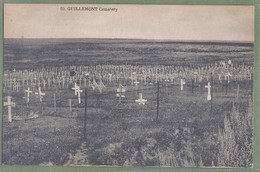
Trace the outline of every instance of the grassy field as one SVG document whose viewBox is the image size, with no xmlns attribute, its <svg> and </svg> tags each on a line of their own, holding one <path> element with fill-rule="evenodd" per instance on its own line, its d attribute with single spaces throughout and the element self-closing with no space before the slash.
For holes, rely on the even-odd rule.
<svg viewBox="0 0 260 172">
<path fill-rule="evenodd" d="M 69 65 L 109 64 L 162 64 L 166 65 L 203 64 L 214 63 L 217 61 L 230 59 L 235 63 L 244 63 L 253 64 L 253 43 L 211 42 L 178 42 L 162 41 L 140 40 L 121 40 L 87 39 L 31 39 L 27 40 L 21 39 L 6 39 L 4 42 L 4 69 L 22 69 L 33 68 Z"/>
<path fill-rule="evenodd" d="M 84 138 L 84 91 L 82 95 L 82 103 L 79 105 L 72 89 L 42 90 L 46 93 L 41 104 L 36 97 L 32 96 L 28 105 L 25 102 L 25 92 L 4 92 L 4 96 L 11 95 L 16 107 L 12 109 L 14 115 L 25 118 L 31 112 L 38 114 L 39 118 L 29 120 L 15 121 L 10 124 L 7 120 L 7 108 L 3 107 L 3 164 L 54 165 L 102 165 L 147 166 L 249 166 L 252 161 L 252 153 L 247 154 L 247 163 L 233 164 L 226 161 L 220 163 L 220 158 L 224 143 L 222 143 L 220 137 L 222 129 L 227 130 L 225 121 L 230 118 L 231 124 L 235 129 L 235 125 L 232 120 L 235 113 L 239 114 L 238 118 L 244 119 L 251 109 L 251 81 L 243 80 L 230 83 L 227 96 L 220 83 L 214 86 L 212 111 L 210 101 L 206 101 L 207 95 L 206 82 L 201 83 L 199 88 L 195 88 L 193 95 L 190 87 L 184 86 L 184 90 L 180 92 L 180 86 L 162 83 L 159 89 L 159 117 L 156 121 L 157 109 L 157 85 L 151 85 L 143 86 L 143 98 L 147 99 L 147 105 L 138 105 L 135 101 L 138 97 L 139 92 L 135 86 L 126 86 L 126 98 L 122 98 L 120 105 L 116 96 L 116 85 L 106 87 L 101 94 L 88 87 L 86 129 L 86 134 Z M 233 63 L 244 63 L 248 65 L 252 64 L 253 46 L 249 43 L 198 43 L 167 42 L 140 40 L 80 40 L 5 40 L 5 46 L 4 65 L 6 69 L 33 69 L 37 67 L 110 63 L 117 64 L 133 63 L 152 64 L 187 64 L 191 63 L 208 64 L 225 59 L 232 59 Z M 72 99 L 72 112 L 68 112 L 68 99 Z M 56 97 L 57 111 L 54 111 L 53 102 L 53 93 Z M 247 136 L 252 132 L 252 128 L 245 128 Z M 240 87 L 239 98 L 236 100 L 238 83 Z M 234 147 L 239 144 L 239 148 L 243 148 L 244 144 L 237 142 Z"/>
<path fill-rule="evenodd" d="M 224 116 L 232 111 L 233 102 L 239 105 L 241 113 L 246 113 L 250 99 L 250 92 L 244 88 L 242 83 L 240 83 L 241 87 L 240 98 L 236 102 L 236 87 L 230 89 L 228 95 L 225 95 L 220 87 L 215 88 L 214 93 L 213 110 L 210 109 L 210 101 L 205 100 L 207 95 L 203 87 L 197 88 L 193 95 L 190 88 L 184 86 L 184 91 L 180 91 L 179 86 L 161 86 L 160 91 L 159 120 L 156 122 L 156 98 L 157 94 L 156 90 L 156 86 L 148 86 L 143 88 L 143 97 L 148 100 L 147 105 L 141 106 L 134 102 L 138 97 L 134 86 L 127 87 L 126 99 L 122 99 L 122 103 L 118 105 L 118 100 L 115 94 L 115 87 L 108 88 L 101 94 L 88 89 L 88 100 L 87 119 L 86 138 L 83 137 L 84 115 L 84 99 L 81 105 L 78 105 L 77 99 L 72 90 L 46 91 L 46 96 L 41 104 L 37 98 L 33 97 L 27 107 L 25 101 L 20 93 L 13 93 L 12 96 L 17 105 L 13 110 L 14 114 L 25 117 L 31 110 L 41 116 L 35 120 L 17 121 L 8 124 L 6 115 L 4 121 L 4 147 L 3 151 L 4 155 L 4 162 L 8 164 L 44 164 L 49 163 L 59 165 L 66 164 L 67 161 L 78 158 L 76 152 L 83 143 L 86 145 L 80 151 L 84 153 L 87 157 L 84 162 L 88 164 L 105 165 L 163 165 L 160 157 L 165 157 L 169 149 L 182 158 L 187 157 L 194 160 L 197 166 L 202 156 L 203 165 L 212 165 L 212 161 L 216 163 L 217 159 L 218 144 L 217 141 L 218 127 L 223 127 Z M 68 98 L 72 98 L 73 113 L 68 112 Z M 54 112 L 53 101 L 53 93 L 55 93 L 57 101 L 57 112 Z M 81 165 L 82 161 L 77 162 L 71 161 L 75 164 Z M 185 165 L 178 162 L 178 166 Z M 4 114 L 8 113 L 4 110 Z"/>
</svg>

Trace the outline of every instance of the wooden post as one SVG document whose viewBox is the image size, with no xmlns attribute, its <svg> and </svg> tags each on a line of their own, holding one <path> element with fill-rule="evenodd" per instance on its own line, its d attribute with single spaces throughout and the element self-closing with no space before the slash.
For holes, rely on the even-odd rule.
<svg viewBox="0 0 260 172">
<path fill-rule="evenodd" d="M 84 129 L 83 134 L 84 132 L 84 138 L 86 138 L 86 128 L 87 114 L 87 89 L 85 89 L 85 104 L 84 117 Z"/>
<path fill-rule="evenodd" d="M 214 89 L 213 84 L 213 75 L 211 71 L 211 88 L 212 86 L 211 91 L 211 114 L 213 110 L 213 87 Z"/>
<path fill-rule="evenodd" d="M 56 110 L 56 96 L 54 92 L 54 110 L 56 113 L 57 108 Z"/>
<path fill-rule="evenodd" d="M 72 100 L 71 99 L 67 100 L 69 101 L 69 112 L 72 112 Z"/>
<path fill-rule="evenodd" d="M 156 121 L 160 120 L 159 119 L 159 90 L 160 92 L 159 87 L 159 80 L 157 83 L 157 110 Z"/>
<path fill-rule="evenodd" d="M 238 102 L 239 97 L 240 85 L 238 83 L 237 88 L 237 94 L 236 99 Z"/>
<path fill-rule="evenodd" d="M 251 98 L 253 101 L 253 73 L 251 73 Z"/>
<path fill-rule="evenodd" d="M 185 79 L 181 79 L 181 83 L 180 84 L 181 88 L 181 92 L 183 89 L 183 85 L 187 83 L 183 80 Z"/>
<path fill-rule="evenodd" d="M 222 82 L 222 91 L 224 91 L 223 89 L 225 88 L 225 95 L 227 95 L 228 86 L 229 84 L 228 85 L 228 80 L 225 80 L 225 82 Z"/>
</svg>

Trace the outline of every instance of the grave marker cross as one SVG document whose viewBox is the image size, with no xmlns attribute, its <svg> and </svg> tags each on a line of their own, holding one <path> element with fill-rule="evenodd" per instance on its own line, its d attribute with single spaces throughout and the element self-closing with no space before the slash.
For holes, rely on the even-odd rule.
<svg viewBox="0 0 260 172">
<path fill-rule="evenodd" d="M 40 103 L 41 101 L 42 103 L 42 99 L 45 94 L 46 93 L 42 93 L 41 91 L 41 87 L 38 87 L 38 92 L 35 92 L 35 94 L 39 96 Z"/>
<path fill-rule="evenodd" d="M 182 91 L 183 89 L 183 85 L 187 83 L 182 79 L 181 80 L 181 85 L 180 83 L 181 89 Z"/>
<path fill-rule="evenodd" d="M 119 97 L 119 103 L 121 103 L 121 98 L 126 96 L 124 95 L 125 93 L 125 87 L 120 84 L 119 83 L 119 88 L 117 88 L 117 92 L 116 96 Z"/>
<path fill-rule="evenodd" d="M 27 93 L 26 100 L 28 104 L 29 102 L 29 97 L 31 92 L 32 94 L 32 92 L 28 86 L 28 90 L 25 90 L 25 92 Z"/>
<path fill-rule="evenodd" d="M 75 82 L 74 87 L 71 89 L 74 90 L 75 97 L 77 94 L 77 90 L 80 88 L 76 85 L 78 84 Z"/>
<path fill-rule="evenodd" d="M 230 83 L 230 77 L 232 76 L 228 71 L 228 74 L 224 76 L 227 78 L 228 83 Z"/>
<path fill-rule="evenodd" d="M 211 87 L 210 82 L 207 83 L 209 84 L 204 87 L 208 89 L 208 91 L 207 100 L 211 100 Z"/>
<path fill-rule="evenodd" d="M 194 93 L 194 88 L 196 87 L 200 87 L 198 85 L 194 84 L 194 79 L 192 79 L 192 84 L 187 86 L 192 88 L 192 93 Z"/>
<path fill-rule="evenodd" d="M 78 103 L 81 104 L 81 98 L 80 93 L 84 91 L 80 90 L 80 89 L 79 85 L 76 90 L 76 94 L 78 95 Z"/>
<path fill-rule="evenodd" d="M 11 98 L 11 96 L 7 96 L 7 102 L 4 102 L 4 106 L 7 106 L 8 108 L 8 121 L 11 122 L 12 122 L 12 112 L 11 111 L 12 107 L 15 107 L 15 103 L 11 101 L 12 96 Z"/>
<path fill-rule="evenodd" d="M 133 82 L 135 84 L 136 88 L 140 82 L 138 82 L 137 80 Z"/>
<path fill-rule="evenodd" d="M 135 100 L 139 105 L 146 105 L 144 104 L 148 101 L 147 100 L 142 98 L 142 93 L 139 93 L 139 99 Z"/>
</svg>

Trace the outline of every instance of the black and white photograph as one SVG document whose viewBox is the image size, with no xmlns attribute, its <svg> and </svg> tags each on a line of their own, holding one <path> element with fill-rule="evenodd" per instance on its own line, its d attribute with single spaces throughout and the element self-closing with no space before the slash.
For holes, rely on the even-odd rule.
<svg viewBox="0 0 260 172">
<path fill-rule="evenodd" d="M 66 166 L 161 167 L 210 167 L 253 168 L 253 104 L 254 50 L 254 6 L 166 5 L 70 4 L 4 4 L 4 41 L 2 114 L 3 118 L 2 155 L 2 163 L 8 165 Z"/>
</svg>

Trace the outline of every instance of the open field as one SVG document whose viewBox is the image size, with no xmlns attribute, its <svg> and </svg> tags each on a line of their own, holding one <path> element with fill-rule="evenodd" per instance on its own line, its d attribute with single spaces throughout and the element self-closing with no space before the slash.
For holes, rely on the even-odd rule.
<svg viewBox="0 0 260 172">
<path fill-rule="evenodd" d="M 203 64 L 214 63 L 217 61 L 230 59 L 235 63 L 253 64 L 253 43 L 207 42 L 179 42 L 161 41 L 139 40 L 114 40 L 92 39 L 49 39 L 33 40 L 6 39 L 4 46 L 4 69 L 13 69 L 14 67 L 17 69 L 29 69 L 39 68 L 45 66 L 51 67 L 56 66 L 102 64 L 151 64 L 174 65 Z"/>
<path fill-rule="evenodd" d="M 248 77 L 252 71 L 248 69 L 249 75 L 241 79 L 231 78 L 227 88 L 218 80 L 217 74 L 207 81 L 206 76 L 200 81 L 195 82 L 199 86 L 194 88 L 194 94 L 191 90 L 191 76 L 179 78 L 173 78 L 176 82 L 161 80 L 158 87 L 156 82 L 144 83 L 140 76 L 135 79 L 141 82 L 137 87 L 127 79 L 113 82 L 103 81 L 105 88 L 100 92 L 91 88 L 88 84 L 80 87 L 83 91 L 81 95 L 82 103 L 78 104 L 78 98 L 72 89 L 73 83 L 67 87 L 58 86 L 54 84 L 52 88 L 41 89 L 45 94 L 42 102 L 33 93 L 30 98 L 30 102 L 26 104 L 26 95 L 24 91 L 27 87 L 26 83 L 17 90 L 12 90 L 11 87 L 4 90 L 3 96 L 12 96 L 12 100 L 17 106 L 12 108 L 13 116 L 20 116 L 23 120 L 19 121 L 8 122 L 6 106 L 3 110 L 3 164 L 60 165 L 97 165 L 142 166 L 219 166 L 250 167 L 252 163 L 252 81 Z M 119 65 L 123 64 L 162 65 L 172 65 L 185 66 L 195 64 L 212 65 L 221 61 L 231 59 L 235 66 L 247 66 L 252 67 L 253 59 L 253 46 L 249 43 L 214 43 L 166 42 L 142 40 L 87 40 L 82 39 L 78 40 L 5 40 L 4 73 L 12 77 L 18 77 L 19 71 L 28 70 L 35 71 L 39 68 L 48 69 L 53 67 L 106 64 Z M 124 82 L 126 92 L 120 103 L 116 93 L 120 81 Z M 213 79 L 212 101 L 207 100 L 208 91 L 205 87 Z M 134 101 L 139 98 L 140 91 L 147 103 L 140 105 Z M 35 119 L 25 120 L 31 112 L 40 115 Z M 179 82 L 183 78 L 187 81 L 182 91 Z M 100 74 L 92 71 L 90 82 L 94 82 L 94 78 Z M 68 99 L 72 99 L 72 112 L 69 112 Z M 85 98 L 87 98 L 87 109 L 85 117 Z M 84 137 L 84 123 L 86 118 L 86 128 Z M 223 156 L 225 152 L 233 157 Z M 87 89 L 87 97 L 84 96 Z M 16 71 L 12 71 L 15 67 Z"/>
</svg>

